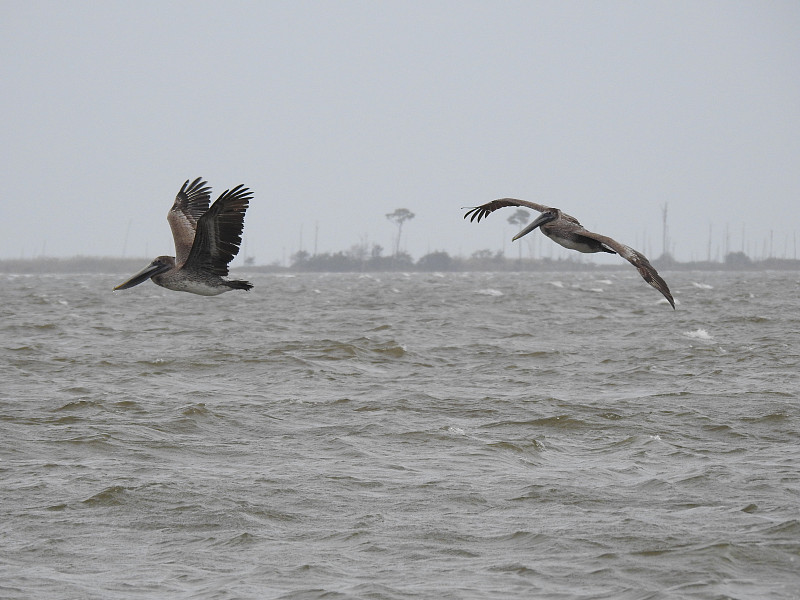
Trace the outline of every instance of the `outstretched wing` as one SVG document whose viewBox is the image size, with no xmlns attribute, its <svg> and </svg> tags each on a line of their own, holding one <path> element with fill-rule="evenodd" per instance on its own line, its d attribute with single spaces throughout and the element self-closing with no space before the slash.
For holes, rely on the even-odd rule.
<svg viewBox="0 0 800 600">
<path fill-rule="evenodd" d="M 184 183 L 177 195 L 167 217 L 173 235 L 176 252 L 176 264 L 180 267 L 187 259 L 194 241 L 197 224 L 202 215 L 208 210 L 211 193 L 211 189 L 202 178 L 197 178 L 190 184 L 189 179 Z"/>
<path fill-rule="evenodd" d="M 510 198 L 503 198 L 492 201 L 480 206 L 470 208 L 464 216 L 465 219 L 469 217 L 471 222 L 477 220 L 479 222 L 493 212 L 501 208 L 512 206 L 525 207 L 530 208 L 539 212 L 544 212 L 552 209 L 547 206 L 528 201 Z"/>
<path fill-rule="evenodd" d="M 207 212 L 201 216 L 197 223 L 196 234 L 184 268 L 205 271 L 221 276 L 228 275 L 228 265 L 238 252 L 240 247 L 245 213 L 253 196 L 252 192 L 240 184 L 231 190 L 227 190 L 218 198 Z"/>
<path fill-rule="evenodd" d="M 595 240 L 612 249 L 618 254 L 636 267 L 643 279 L 654 288 L 661 292 L 671 305 L 675 310 L 675 303 L 667 284 L 661 277 L 645 256 L 639 252 L 607 236 L 583 230 L 581 235 Z"/>
</svg>

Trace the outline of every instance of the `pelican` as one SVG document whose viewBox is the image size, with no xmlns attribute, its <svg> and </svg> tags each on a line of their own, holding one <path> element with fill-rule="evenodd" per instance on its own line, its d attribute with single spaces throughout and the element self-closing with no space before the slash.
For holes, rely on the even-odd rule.
<svg viewBox="0 0 800 600">
<path fill-rule="evenodd" d="M 470 217 L 470 221 L 480 220 L 496 210 L 510 206 L 522 206 L 530 208 L 541 213 L 536 219 L 511 239 L 514 241 L 540 227 L 543 234 L 563 247 L 585 253 L 605 252 L 619 255 L 636 267 L 644 280 L 663 294 L 675 310 L 675 303 L 667 285 L 643 254 L 609 237 L 586 230 L 577 219 L 557 209 L 532 202 L 510 198 L 501 198 L 468 210 L 464 218 Z"/>
<path fill-rule="evenodd" d="M 192 182 L 186 181 L 181 188 L 167 216 L 174 240 L 176 256 L 159 256 L 146 267 L 126 281 L 116 286 L 114 290 L 128 289 L 150 279 L 157 285 L 176 291 L 183 291 L 206 296 L 212 296 L 236 289 L 249 290 L 254 286 L 248 281 L 223 279 L 228 273 L 228 265 L 238 252 L 241 241 L 245 213 L 253 193 L 241 184 L 224 192 L 209 209 L 211 189 L 200 177 Z"/>
</svg>

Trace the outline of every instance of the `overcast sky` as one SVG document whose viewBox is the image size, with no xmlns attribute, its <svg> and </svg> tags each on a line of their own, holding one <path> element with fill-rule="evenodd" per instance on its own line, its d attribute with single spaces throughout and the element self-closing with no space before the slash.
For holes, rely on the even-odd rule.
<svg viewBox="0 0 800 600">
<path fill-rule="evenodd" d="M 152 256 L 175 253 L 165 215 L 184 180 L 204 176 L 217 194 L 242 182 L 256 193 L 245 222 L 245 248 L 259 265 L 285 260 L 300 248 L 328 252 L 376 242 L 390 252 L 395 228 L 384 215 L 402 207 L 417 215 L 404 226 L 402 246 L 416 258 L 435 249 L 465 256 L 487 247 L 516 257 L 515 227 L 506 222 L 515 209 L 504 209 L 480 224 L 463 221 L 461 209 L 507 195 L 555 206 L 579 218 L 586 228 L 615 237 L 655 258 L 662 252 L 662 206 L 668 205 L 670 246 L 678 260 L 706 259 L 720 258 L 725 249 L 763 257 L 772 239 L 772 255 L 794 257 L 800 236 L 800 1 L 535 2 L 471 1 L 212 2 L 4 1 L 0 26 L 1 145 L 0 258 L 45 256 Z M 545 238 L 533 251 L 567 256 Z"/>
</svg>

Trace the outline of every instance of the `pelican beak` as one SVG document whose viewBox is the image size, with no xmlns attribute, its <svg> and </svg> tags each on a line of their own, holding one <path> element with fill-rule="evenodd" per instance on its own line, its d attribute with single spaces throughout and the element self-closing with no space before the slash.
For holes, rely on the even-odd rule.
<svg viewBox="0 0 800 600">
<path fill-rule="evenodd" d="M 538 227 L 554 219 L 553 215 L 549 213 L 542 213 L 535 220 L 516 235 L 511 239 L 514 241 L 533 231 Z"/>
<path fill-rule="evenodd" d="M 135 286 L 149 279 L 155 275 L 171 268 L 169 265 L 160 264 L 155 262 L 155 261 L 131 277 L 126 281 L 114 287 L 114 291 L 125 289 Z"/>
</svg>

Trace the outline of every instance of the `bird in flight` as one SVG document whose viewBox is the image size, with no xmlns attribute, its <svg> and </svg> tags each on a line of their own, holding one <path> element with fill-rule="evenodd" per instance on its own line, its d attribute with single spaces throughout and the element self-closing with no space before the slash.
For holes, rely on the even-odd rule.
<svg viewBox="0 0 800 600">
<path fill-rule="evenodd" d="M 479 222 L 497 209 L 511 206 L 532 208 L 542 214 L 512 238 L 516 240 L 540 227 L 543 234 L 563 247 L 585 253 L 605 252 L 619 255 L 636 267 L 643 279 L 654 288 L 661 292 L 675 310 L 674 300 L 666 283 L 643 254 L 609 237 L 586 230 L 577 219 L 563 212 L 559 209 L 527 201 L 510 198 L 501 198 L 468 210 L 464 217 Z"/>
<path fill-rule="evenodd" d="M 241 184 L 224 192 L 209 209 L 211 189 L 201 177 L 192 182 L 186 181 L 179 191 L 167 217 L 174 239 L 176 256 L 159 256 L 142 270 L 113 289 L 118 290 L 130 288 L 150 279 L 157 285 L 176 291 L 183 291 L 206 296 L 212 296 L 236 289 L 249 290 L 253 287 L 249 281 L 224 279 L 228 274 L 228 265 L 239 251 L 245 213 L 253 196 L 252 192 Z"/>
</svg>

